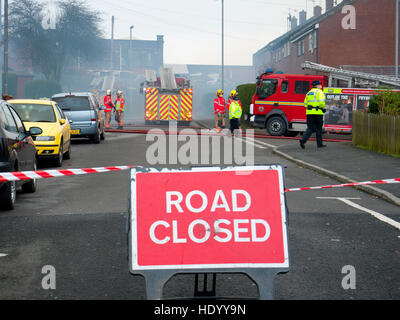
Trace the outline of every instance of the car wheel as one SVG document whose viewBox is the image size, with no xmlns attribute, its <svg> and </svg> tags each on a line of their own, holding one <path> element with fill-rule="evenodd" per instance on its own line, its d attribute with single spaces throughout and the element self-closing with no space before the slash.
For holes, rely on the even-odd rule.
<svg viewBox="0 0 400 320">
<path fill-rule="evenodd" d="M 16 186 L 15 181 L 9 181 L 11 182 L 6 182 L 2 189 L 1 191 L 0 189 L 0 208 L 4 210 L 13 210 L 14 208 L 16 197 Z"/>
<path fill-rule="evenodd" d="M 38 183 L 37 180 L 38 179 L 33 179 L 23 185 L 22 186 L 22 191 L 26 193 L 32 193 L 36 192 Z M 35 160 L 34 168 L 33 171 L 37 171 L 37 164 Z"/>
<path fill-rule="evenodd" d="M 71 145 L 71 144 L 70 142 L 68 149 L 68 151 L 64 154 L 64 158 L 65 160 L 69 160 L 71 157 L 71 148 L 72 150 Z"/>
<path fill-rule="evenodd" d="M 55 163 L 56 167 L 60 167 L 62 166 L 63 158 L 63 142 L 61 142 L 60 145 L 59 152 L 57 157 L 55 161 Z"/>
<path fill-rule="evenodd" d="M 100 133 L 98 130 L 97 132 L 94 136 L 93 135 L 91 139 L 93 143 L 97 144 L 100 143 L 101 138 Z"/>
<path fill-rule="evenodd" d="M 270 118 L 269 118 L 266 125 L 267 132 L 272 136 L 281 136 L 285 134 L 287 130 L 287 127 L 285 121 L 279 116 L 274 116 Z"/>
</svg>

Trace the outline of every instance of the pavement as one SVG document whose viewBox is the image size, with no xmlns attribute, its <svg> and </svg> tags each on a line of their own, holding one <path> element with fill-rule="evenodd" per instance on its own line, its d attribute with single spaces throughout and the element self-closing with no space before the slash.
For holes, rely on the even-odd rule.
<svg viewBox="0 0 400 320">
<path fill-rule="evenodd" d="M 348 183 L 400 178 L 400 158 L 382 154 L 362 149 L 353 145 L 351 140 L 340 142 L 323 142 L 328 146 L 325 148 L 317 148 L 315 141 L 309 140 L 306 144 L 305 150 L 301 149 L 297 141 L 290 140 L 290 143 L 281 143 L 271 151 L 274 153 L 303 167 L 313 170 L 336 180 L 340 183 Z M 353 187 L 385 200 L 400 207 L 400 184 L 377 184 L 375 185 L 366 185 Z M 203 120 L 198 122 L 204 126 L 211 128 L 213 127 L 213 120 Z M 312 187 L 305 181 L 303 187 Z M 324 134 L 324 138 L 332 138 L 332 135 L 328 135 Z M 335 136 L 340 139 L 340 134 Z M 311 137 L 315 139 L 315 134 Z M 301 139 L 298 137 L 293 140 Z M 273 141 L 269 143 L 274 145 Z"/>
</svg>

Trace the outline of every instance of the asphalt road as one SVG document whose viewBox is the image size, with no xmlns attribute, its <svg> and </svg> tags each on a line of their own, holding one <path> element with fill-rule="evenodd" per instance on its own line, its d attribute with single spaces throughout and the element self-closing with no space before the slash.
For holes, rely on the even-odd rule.
<svg viewBox="0 0 400 320">
<path fill-rule="evenodd" d="M 129 171 L 40 180 L 39 189 L 34 195 L 18 193 L 16 209 L 10 212 L 0 212 L 0 299 L 146 299 L 145 282 L 141 276 L 134 276 L 129 273 L 127 255 L 126 216 L 128 195 Z M 400 299 L 400 231 L 391 225 L 358 208 L 335 198 L 351 198 L 351 202 L 400 222 L 400 212 L 398 207 L 351 188 L 334 189 L 293 192 L 286 194 L 289 213 L 288 236 L 289 240 L 290 272 L 276 276 L 275 284 L 275 298 L 280 300 L 317 299 L 341 300 L 356 299 Z M 84 140 L 74 141 L 71 160 L 65 161 L 63 168 L 84 168 L 117 165 L 139 165 L 147 167 L 146 153 L 151 142 L 144 135 L 108 133 L 106 140 L 99 145 L 94 145 Z M 265 143 L 273 145 L 293 143 L 298 141 L 270 139 L 255 143 L 255 164 L 279 164 L 285 165 L 285 183 L 287 188 L 336 184 L 336 181 L 291 163 L 273 154 Z M 247 276 L 239 274 L 217 274 L 217 296 L 257 298 L 257 287 Z M 165 286 L 164 295 L 169 298 L 192 297 L 194 288 L 194 275 L 176 275 Z M 42 273 L 42 267 L 51 265 L 56 271 L 56 288 L 46 290 L 41 286 L 46 273 Z M 346 274 L 341 271 L 346 266 L 353 266 L 356 273 L 355 288 L 345 289 L 341 285 Z M 44 162 L 41 169 L 49 169 Z"/>
</svg>

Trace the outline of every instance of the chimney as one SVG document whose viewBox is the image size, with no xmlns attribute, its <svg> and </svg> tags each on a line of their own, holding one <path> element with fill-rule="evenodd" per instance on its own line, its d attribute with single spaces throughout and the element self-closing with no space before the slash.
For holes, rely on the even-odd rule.
<svg viewBox="0 0 400 320">
<path fill-rule="evenodd" d="M 291 29 L 295 29 L 297 26 L 297 18 L 293 16 L 291 19 Z"/>
<path fill-rule="evenodd" d="M 317 5 L 317 6 L 314 7 L 314 17 L 317 17 L 322 15 L 322 7 Z"/>
<path fill-rule="evenodd" d="M 299 16 L 299 24 L 301 25 L 305 23 L 307 19 L 307 12 L 305 10 L 301 10 L 303 11 L 300 11 Z"/>
<path fill-rule="evenodd" d="M 328 11 L 334 7 L 334 0 L 326 0 L 326 11 Z"/>
</svg>

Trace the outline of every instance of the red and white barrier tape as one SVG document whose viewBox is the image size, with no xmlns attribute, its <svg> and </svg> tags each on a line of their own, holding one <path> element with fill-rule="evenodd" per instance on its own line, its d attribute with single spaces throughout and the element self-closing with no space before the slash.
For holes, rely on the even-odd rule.
<svg viewBox="0 0 400 320">
<path fill-rule="evenodd" d="M 383 184 L 400 183 L 400 178 L 396 178 L 394 179 L 378 180 L 372 181 L 360 182 L 350 183 L 335 185 L 322 186 L 298 188 L 286 189 L 285 192 L 300 191 L 308 190 L 325 189 L 332 188 L 347 187 L 363 185 L 379 184 Z"/>
<path fill-rule="evenodd" d="M 80 169 L 68 169 L 28 171 L 18 172 L 8 172 L 4 173 L 0 172 L 0 182 L 13 181 L 53 178 L 60 177 L 91 174 L 94 173 L 101 173 L 127 170 L 138 166 L 113 166 L 109 167 L 86 168 Z M 285 189 L 285 192 L 312 190 L 334 188 L 376 184 L 385 184 L 400 183 L 400 178 L 396 178 L 392 179 L 378 180 L 372 181 L 360 182 L 332 185 L 312 187 L 294 188 L 289 189 Z"/>
<path fill-rule="evenodd" d="M 76 169 L 70 169 L 48 170 L 31 171 L 17 172 L 10 172 L 4 173 L 0 172 L 0 182 L 39 179 L 52 178 L 68 176 L 81 175 L 96 173 L 103 173 L 107 172 L 127 170 L 135 166 L 113 166 L 111 167 L 100 167 L 96 168 Z"/>
</svg>

